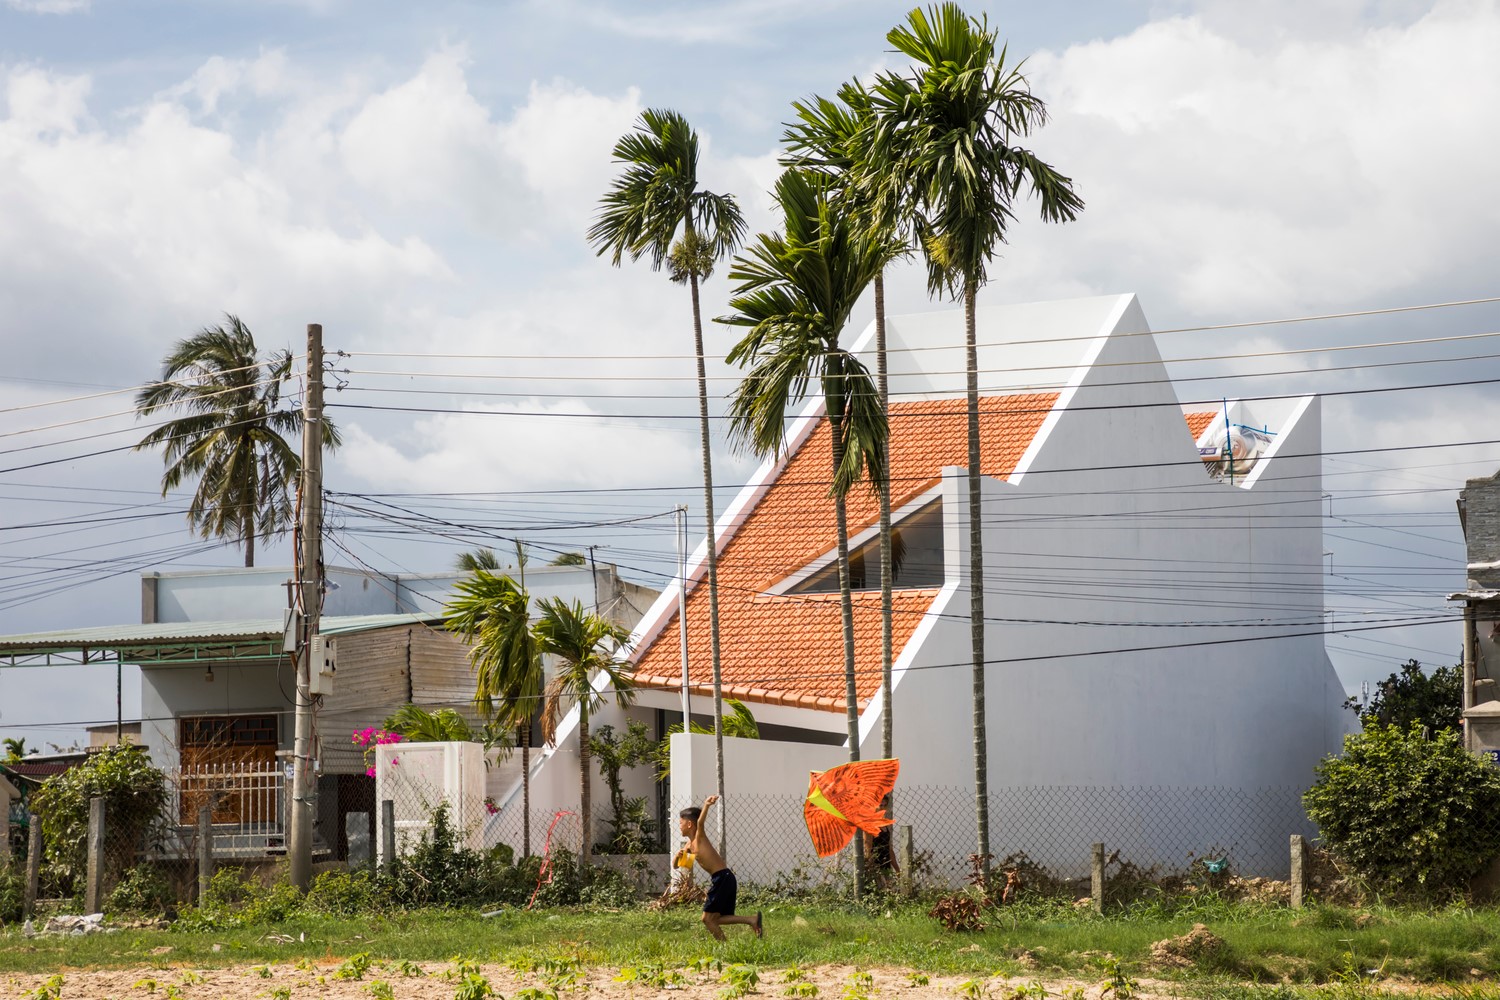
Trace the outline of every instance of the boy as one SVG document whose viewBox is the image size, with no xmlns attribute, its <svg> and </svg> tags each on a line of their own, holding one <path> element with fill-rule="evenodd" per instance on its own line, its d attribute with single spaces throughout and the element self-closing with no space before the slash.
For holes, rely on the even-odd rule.
<svg viewBox="0 0 1500 1000">
<path fill-rule="evenodd" d="M 741 924 L 750 926 L 758 938 L 763 936 L 761 912 L 757 912 L 753 918 L 735 915 L 737 888 L 736 878 L 707 836 L 706 821 L 710 809 L 718 800 L 718 795 L 709 795 L 701 807 L 687 807 L 680 812 L 680 832 L 689 840 L 674 861 L 674 867 L 690 869 L 694 861 L 710 875 L 710 885 L 703 910 L 702 921 L 713 937 L 721 941 L 726 939 L 721 927 L 725 924 Z"/>
</svg>

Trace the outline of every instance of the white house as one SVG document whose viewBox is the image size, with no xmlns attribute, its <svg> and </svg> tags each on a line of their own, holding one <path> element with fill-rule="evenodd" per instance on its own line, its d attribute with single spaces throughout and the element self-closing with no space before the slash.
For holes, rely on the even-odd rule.
<svg viewBox="0 0 1500 1000">
<path fill-rule="evenodd" d="M 1059 868 L 1085 864 L 1089 844 L 1101 840 L 1137 862 L 1184 865 L 1188 854 L 1229 854 L 1239 870 L 1284 871 L 1287 834 L 1306 831 L 1299 800 L 1320 757 L 1336 750 L 1352 719 L 1340 708 L 1345 694 L 1324 651 L 1319 404 L 1315 396 L 1183 405 L 1173 388 L 1136 298 L 1123 295 L 979 309 L 977 317 L 981 395 L 988 769 L 992 848 L 999 857 L 1017 850 Z M 723 692 L 748 704 L 763 725 L 763 745 L 751 750 L 728 740 L 726 784 L 731 860 L 742 876 L 770 878 L 810 844 L 793 842 L 809 770 L 845 758 L 845 706 L 827 424 L 815 403 L 793 424 L 787 456 L 766 463 L 718 521 Z M 968 508 L 962 312 L 894 316 L 888 323 L 892 435 L 892 503 L 900 557 L 894 601 L 893 749 L 903 765 L 895 799 L 899 823 L 913 824 L 917 845 L 955 873 L 974 846 Z M 848 501 L 853 562 L 861 755 L 880 754 L 882 719 L 877 504 L 873 493 L 857 488 Z M 643 618 L 632 653 L 642 712 L 679 710 L 683 680 L 675 584 Z M 695 718 L 710 711 L 708 599 L 701 548 L 688 573 L 689 682 Z M 674 809 L 713 790 L 712 740 L 676 739 L 671 797 Z M 538 764 L 537 781 L 562 803 L 577 802 L 576 758 Z"/>
</svg>

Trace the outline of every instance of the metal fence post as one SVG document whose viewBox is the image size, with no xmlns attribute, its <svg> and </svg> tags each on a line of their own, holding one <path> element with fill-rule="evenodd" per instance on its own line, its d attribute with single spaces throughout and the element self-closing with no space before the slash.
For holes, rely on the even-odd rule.
<svg viewBox="0 0 1500 1000">
<path fill-rule="evenodd" d="M 1306 867 L 1307 850 L 1303 835 L 1293 833 L 1290 837 L 1290 907 L 1296 909 L 1303 908 L 1307 886 Z"/>
<path fill-rule="evenodd" d="M 394 804 L 393 800 L 386 799 L 381 801 L 381 851 L 380 864 L 388 865 L 395 861 L 395 823 Z"/>
<path fill-rule="evenodd" d="M 39 872 L 43 846 L 42 841 L 41 817 L 34 813 L 28 813 L 28 829 L 26 879 L 23 906 L 23 919 L 28 919 L 32 916 L 39 888 Z"/>
<path fill-rule="evenodd" d="M 208 896 L 209 887 L 214 871 L 212 820 L 212 807 L 208 804 L 203 804 L 198 811 L 197 834 L 198 900 L 200 906 Z"/>
<path fill-rule="evenodd" d="M 910 896 L 915 893 L 915 886 L 913 833 L 911 825 L 902 825 L 897 828 L 897 843 L 900 862 L 902 890 L 905 895 Z"/>
<path fill-rule="evenodd" d="M 102 884 L 104 872 L 103 856 L 105 827 L 105 801 L 100 795 L 90 798 L 87 840 L 87 859 L 85 893 L 85 909 L 87 913 L 99 913 L 102 909 Z"/>
<path fill-rule="evenodd" d="M 1091 850 L 1091 891 L 1093 908 L 1096 913 L 1102 914 L 1104 907 L 1105 855 L 1105 845 L 1101 843 L 1093 843 Z"/>
</svg>

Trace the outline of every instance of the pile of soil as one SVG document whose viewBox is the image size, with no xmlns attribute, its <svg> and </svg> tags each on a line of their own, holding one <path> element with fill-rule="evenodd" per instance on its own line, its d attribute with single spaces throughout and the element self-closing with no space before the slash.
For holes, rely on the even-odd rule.
<svg viewBox="0 0 1500 1000">
<path fill-rule="evenodd" d="M 1151 963 L 1161 969 L 1187 969 L 1197 965 L 1205 958 L 1212 956 L 1224 948 L 1223 940 L 1211 932 L 1202 924 L 1195 924 L 1188 933 L 1178 937 L 1165 939 L 1151 944 Z"/>
</svg>

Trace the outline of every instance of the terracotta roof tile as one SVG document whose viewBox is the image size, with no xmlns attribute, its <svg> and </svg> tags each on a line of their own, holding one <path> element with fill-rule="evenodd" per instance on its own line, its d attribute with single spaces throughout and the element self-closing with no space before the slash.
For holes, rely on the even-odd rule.
<svg viewBox="0 0 1500 1000">
<path fill-rule="evenodd" d="M 1223 414 L 1219 411 L 1210 410 L 1190 412 L 1184 414 L 1189 430 L 1195 440 L 1199 438 L 1211 423 L 1217 418 L 1222 418 Z"/>
<path fill-rule="evenodd" d="M 811 706 L 841 712 L 845 707 L 841 619 L 837 595 L 771 596 L 764 592 L 828 552 L 835 544 L 834 510 L 828 495 L 831 462 L 829 426 L 824 420 L 791 457 L 734 537 L 722 549 L 718 563 L 722 691 L 742 700 Z M 897 509 L 937 484 L 943 466 L 966 465 L 967 441 L 964 399 L 896 403 L 892 405 L 892 507 Z M 982 468 L 986 474 L 1002 479 L 1012 472 L 1058 397 L 1055 393 L 987 397 L 981 401 Z M 878 591 L 856 593 L 854 617 L 858 700 L 863 706 L 879 687 L 881 628 Z M 700 583 L 688 596 L 690 687 L 696 694 L 712 692 L 707 588 Z M 637 660 L 636 679 L 647 686 L 680 688 L 680 637 L 675 616 Z M 900 590 L 893 597 L 893 652 L 898 656 L 936 595 L 936 590 Z M 858 486 L 846 499 L 851 536 L 878 521 L 878 499 L 874 491 Z"/>
</svg>

